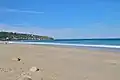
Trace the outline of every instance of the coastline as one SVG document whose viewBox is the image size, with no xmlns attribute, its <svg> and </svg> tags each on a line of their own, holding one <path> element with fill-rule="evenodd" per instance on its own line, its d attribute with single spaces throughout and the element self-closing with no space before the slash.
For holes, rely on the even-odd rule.
<svg viewBox="0 0 120 80">
<path fill-rule="evenodd" d="M 26 45 L 30 45 L 43 46 L 55 47 L 66 48 L 74 48 L 85 49 L 92 50 L 96 51 L 94 50 L 101 51 L 105 51 L 112 52 L 110 51 L 115 52 L 120 52 L 120 46 L 115 45 L 117 46 L 113 45 L 92 45 L 86 44 L 88 45 L 84 44 L 77 44 L 79 45 L 75 44 L 69 44 L 55 43 L 41 42 L 29 42 L 15 41 L 0 41 L 0 44 L 13 44 Z"/>
<path fill-rule="evenodd" d="M 120 80 L 120 75 L 119 77 L 120 71 L 120 52 L 113 52 L 101 50 L 94 50 L 83 48 L 70 47 L 54 46 L 35 45 L 17 44 L 0 44 L 0 78 L 3 80 L 16 80 L 17 76 L 24 72 L 25 73 L 29 72 L 30 75 L 33 80 L 41 80 L 39 79 L 48 80 Z M 36 72 L 30 72 L 29 69 L 34 66 L 40 69 L 40 71 Z M 14 61 L 13 62 L 12 58 L 16 58 L 14 57 L 18 57 L 22 60 L 20 62 Z M 4 72 L 4 68 L 6 71 L 9 67 L 12 71 L 13 72 L 7 71 L 9 72 Z"/>
<path fill-rule="evenodd" d="M 10 41 L 7 43 L 14 44 L 24 44 L 28 45 L 26 44 L 35 45 L 46 45 L 50 46 L 48 45 L 53 46 L 62 46 L 75 47 L 82 47 L 95 48 L 105 48 L 108 49 L 106 48 L 111 49 L 118 49 L 119 50 L 120 49 L 120 45 L 106 45 L 100 44 L 102 45 L 96 44 L 75 44 L 65 43 L 61 43 L 47 42 L 24 42 L 16 41 L 18 42 L 14 41 Z"/>
</svg>

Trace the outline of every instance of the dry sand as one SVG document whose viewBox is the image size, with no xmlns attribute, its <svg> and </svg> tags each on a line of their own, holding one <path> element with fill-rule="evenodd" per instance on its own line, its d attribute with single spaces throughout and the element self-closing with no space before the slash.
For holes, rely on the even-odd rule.
<svg viewBox="0 0 120 80">
<path fill-rule="evenodd" d="M 115 52 L 90 50 L 86 49 L 61 47 L 55 46 L 46 46 L 28 45 L 8 44 L 0 44 L 0 80 L 120 80 L 120 52 Z"/>
</svg>

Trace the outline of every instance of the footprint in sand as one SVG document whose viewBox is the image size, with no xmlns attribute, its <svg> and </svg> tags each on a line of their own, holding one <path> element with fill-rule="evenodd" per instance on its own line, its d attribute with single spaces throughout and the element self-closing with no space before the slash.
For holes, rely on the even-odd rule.
<svg viewBox="0 0 120 80">
<path fill-rule="evenodd" d="M 117 65 L 118 64 L 117 60 L 105 60 L 105 62 L 110 64 L 111 65 Z"/>
<path fill-rule="evenodd" d="M 88 76 L 84 76 L 84 80 L 88 80 Z"/>
<path fill-rule="evenodd" d="M 13 69 L 11 68 L 0 68 L 0 72 L 13 72 Z"/>
<path fill-rule="evenodd" d="M 33 75 L 29 72 L 24 72 L 22 73 L 18 76 L 16 80 L 32 80 L 31 76 Z"/>
<path fill-rule="evenodd" d="M 29 76 L 23 76 L 18 79 L 16 80 L 31 80 L 33 79 Z"/>
<path fill-rule="evenodd" d="M 24 72 L 19 75 L 21 76 L 25 76 L 26 75 L 30 76 L 33 75 L 29 72 Z"/>
</svg>

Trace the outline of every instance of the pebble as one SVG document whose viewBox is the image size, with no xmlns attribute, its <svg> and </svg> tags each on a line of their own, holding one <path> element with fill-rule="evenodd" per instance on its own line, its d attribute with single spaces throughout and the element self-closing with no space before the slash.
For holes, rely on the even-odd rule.
<svg viewBox="0 0 120 80">
<path fill-rule="evenodd" d="M 13 61 L 21 61 L 21 58 L 17 57 L 19 58 L 12 58 Z"/>
<path fill-rule="evenodd" d="M 31 70 L 29 71 L 34 72 L 38 71 L 40 70 L 36 67 L 33 67 L 29 69 Z"/>
</svg>

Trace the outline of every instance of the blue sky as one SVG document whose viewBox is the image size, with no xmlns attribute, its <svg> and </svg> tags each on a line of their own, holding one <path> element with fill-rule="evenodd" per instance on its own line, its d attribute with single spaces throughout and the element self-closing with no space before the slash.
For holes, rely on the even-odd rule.
<svg viewBox="0 0 120 80">
<path fill-rule="evenodd" d="M 0 0 L 0 30 L 11 31 L 18 32 L 31 33 L 35 34 L 52 36 L 56 38 L 93 38 L 116 37 L 120 37 L 120 1 L 118 0 Z"/>
</svg>

